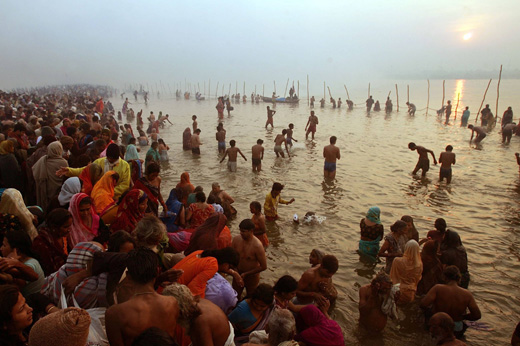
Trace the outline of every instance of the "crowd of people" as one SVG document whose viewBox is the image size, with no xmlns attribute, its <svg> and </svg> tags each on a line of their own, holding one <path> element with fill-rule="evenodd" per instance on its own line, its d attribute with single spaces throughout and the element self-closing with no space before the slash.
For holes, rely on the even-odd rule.
<svg viewBox="0 0 520 346">
<path fill-rule="evenodd" d="M 29 92 L 0 92 L 0 238 L 2 242 L 0 267 L 0 345 L 43 345 L 54 339 L 64 345 L 253 345 L 333 345 L 345 345 L 342 329 L 329 315 L 338 295 L 332 279 L 340 266 L 335 256 L 315 249 L 309 255 L 309 268 L 298 276 L 284 275 L 274 282 L 261 282 L 260 273 L 268 269 L 266 222 L 276 222 L 279 204 L 291 204 L 295 200 L 281 198 L 284 185 L 276 181 L 263 201 L 250 201 L 251 217 L 239 222 L 239 234 L 233 237 L 227 224 L 236 214 L 233 197 L 215 181 L 206 195 L 203 187 L 192 185 L 189 172 L 182 173 L 178 184 L 163 197 L 161 189 L 161 163 L 167 161 L 169 147 L 158 134 L 169 120 L 168 115 L 150 113 L 146 132 L 141 109 L 136 116 L 127 98 L 118 114 L 106 99 L 112 96 L 112 89 L 74 85 L 73 87 L 36 89 Z M 383 331 L 389 317 L 397 320 L 400 306 L 418 303 L 424 309 L 429 329 L 440 345 L 460 345 L 468 321 L 478 320 L 481 316 L 477 303 L 468 289 L 470 278 L 466 251 L 458 234 L 448 229 L 445 219 L 435 220 L 435 229 L 421 239 L 411 216 L 405 215 L 390 227 L 391 232 L 385 235 L 379 207 L 371 207 L 360 223 L 359 254 L 370 259 L 385 258 L 385 267 L 370 283 L 359 290 L 360 325 L 370 331 Z M 228 157 L 228 170 L 235 172 L 238 154 L 247 160 L 234 141 L 226 149 L 226 131 L 220 122 L 216 134 L 221 163 Z M 340 153 L 333 135 L 323 152 L 325 178 L 334 179 Z M 192 126 L 183 132 L 183 149 L 200 156 L 200 129 L 194 114 Z M 290 155 L 294 125 L 290 124 L 274 139 L 276 156 Z M 252 171 L 260 171 L 264 152 L 260 138 L 252 149 Z M 427 169 L 424 159 L 431 151 L 410 142 L 410 149 L 418 151 L 420 158 L 415 171 Z M 306 126 L 306 138 L 315 134 L 319 119 L 312 111 Z M 220 98 L 216 108 L 220 120 L 225 109 L 230 111 L 229 98 Z M 447 165 L 456 163 L 448 147 L 438 161 Z M 267 107 L 267 125 L 273 125 L 274 110 Z M 144 161 L 138 153 L 148 146 Z M 135 119 L 137 131 L 135 135 L 131 124 Z M 452 173 L 444 171 L 449 184 Z M 121 127 L 124 115 L 128 122 Z"/>
</svg>

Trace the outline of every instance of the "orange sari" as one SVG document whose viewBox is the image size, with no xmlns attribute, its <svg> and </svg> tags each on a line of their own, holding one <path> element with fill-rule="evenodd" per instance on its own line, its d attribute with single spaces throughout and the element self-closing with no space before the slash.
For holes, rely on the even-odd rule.
<svg viewBox="0 0 520 346">
<path fill-rule="evenodd" d="M 95 209 L 96 213 L 101 214 L 106 209 L 114 204 L 114 190 L 116 183 L 112 176 L 117 173 L 113 171 L 109 171 L 103 175 L 103 176 L 96 184 L 93 189 L 91 195 Z"/>
</svg>

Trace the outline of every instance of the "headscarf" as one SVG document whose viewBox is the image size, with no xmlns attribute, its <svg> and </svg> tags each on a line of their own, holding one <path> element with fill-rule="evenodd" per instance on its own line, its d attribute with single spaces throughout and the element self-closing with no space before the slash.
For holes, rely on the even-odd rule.
<svg viewBox="0 0 520 346">
<path fill-rule="evenodd" d="M 136 146 L 134 144 L 130 144 L 126 147 L 126 151 L 125 155 L 124 160 L 128 162 L 128 161 L 133 160 L 138 160 L 139 158 L 139 157 Z"/>
<path fill-rule="evenodd" d="M 181 179 L 179 183 L 177 184 L 176 188 L 181 188 L 183 192 L 183 197 L 182 202 L 186 207 L 188 197 L 191 192 L 192 194 L 195 189 L 194 185 L 190 183 L 190 177 L 188 172 L 185 172 L 181 174 Z"/>
<path fill-rule="evenodd" d="M 93 189 L 91 195 L 93 201 L 95 206 L 96 213 L 101 214 L 107 207 L 111 206 L 114 202 L 114 190 L 116 183 L 112 177 L 117 172 L 111 171 L 107 171 L 103 176 L 96 184 Z"/>
<path fill-rule="evenodd" d="M 423 265 L 424 271 L 429 270 L 434 267 L 440 264 L 440 260 L 437 255 L 437 251 L 438 247 L 437 242 L 433 240 L 428 240 L 423 246 L 421 253 L 421 258 Z"/>
<path fill-rule="evenodd" d="M 300 312 L 296 320 L 297 328 L 301 332 L 296 335 L 295 340 L 304 342 L 307 346 L 341 346 L 345 345 L 342 331 L 337 322 L 329 319 L 314 305 L 306 305 Z"/>
<path fill-rule="evenodd" d="M 218 249 L 218 245 L 217 240 L 224 227 L 226 226 L 227 218 L 223 214 L 219 213 L 214 213 L 200 226 L 194 232 L 191 237 L 190 242 L 187 248 L 184 252 L 185 256 L 187 256 L 193 252 L 199 250 L 211 250 Z"/>
<path fill-rule="evenodd" d="M 70 203 L 72 197 L 76 194 L 80 192 L 81 192 L 81 180 L 77 177 L 72 177 L 68 179 L 67 179 L 63 185 L 59 194 L 58 197 L 59 202 L 61 207 L 65 206 Z"/>
<path fill-rule="evenodd" d="M 0 155 L 12 154 L 12 153 L 14 149 L 14 142 L 10 140 L 5 140 L 0 143 Z"/>
<path fill-rule="evenodd" d="M 144 213 L 141 213 L 139 209 L 139 204 L 143 203 L 148 197 L 144 191 L 137 189 L 131 190 L 125 195 L 118 208 L 117 215 L 117 219 L 111 226 L 111 230 L 114 231 L 123 230 L 129 233 L 133 232 L 138 222 L 144 217 Z"/>
<path fill-rule="evenodd" d="M 174 232 L 178 230 L 178 226 L 176 223 L 179 214 L 180 214 L 183 204 L 178 200 L 177 191 L 175 188 L 170 191 L 170 195 L 165 203 L 167 207 L 169 212 L 176 214 L 171 216 L 162 218 L 161 219 L 165 224 L 168 232 Z"/>
<path fill-rule="evenodd" d="M 89 196 L 84 193 L 78 193 L 73 195 L 70 201 L 69 212 L 71 213 L 73 221 L 71 227 L 71 231 L 69 235 L 70 245 L 72 247 L 81 242 L 85 242 L 93 240 L 98 234 L 99 227 L 99 223 L 100 217 L 95 213 L 92 203 L 91 206 L 90 213 L 92 218 L 91 227 L 89 227 L 85 224 L 81 218 L 80 211 L 80 204 L 83 199 L 89 197 Z"/>
<path fill-rule="evenodd" d="M 369 209 L 366 215 L 366 218 L 370 221 L 376 224 L 381 224 L 380 215 L 380 208 L 376 206 L 370 208 Z"/>
<path fill-rule="evenodd" d="M 37 161 L 32 168 L 33 174 L 36 184 L 37 201 L 39 206 L 46 211 L 49 200 L 56 196 L 59 192 L 63 183 L 63 179 L 55 174 L 60 168 L 69 166 L 67 162 L 62 156 L 63 152 L 63 148 L 60 142 L 53 142 L 47 146 L 47 155 L 44 156 Z"/>
<path fill-rule="evenodd" d="M 82 182 L 82 185 L 81 192 L 86 193 L 84 194 L 90 195 L 92 191 L 93 187 L 99 180 L 102 174 L 102 168 L 98 165 L 94 163 L 91 163 L 85 167 L 79 176 L 79 178 Z M 96 172 L 98 172 L 101 174 L 99 176 L 95 177 L 92 175 Z M 98 179 L 95 181 L 93 181 L 93 178 Z M 96 166 L 98 167 L 93 167 Z"/>
<path fill-rule="evenodd" d="M 33 217 L 32 213 L 28 210 L 24 202 L 23 198 L 21 194 L 18 190 L 11 188 L 7 189 L 0 189 L 0 213 L 16 215 L 14 216 L 18 217 L 25 230 L 31 238 L 32 241 L 38 234 L 38 233 L 33 223 Z"/>
<path fill-rule="evenodd" d="M 183 150 L 190 150 L 191 148 L 191 131 L 189 127 L 188 127 L 184 130 L 183 135 Z"/>
<path fill-rule="evenodd" d="M 48 315 L 44 317 L 34 324 L 29 335 L 29 345 L 34 346 L 46 346 L 50 344 L 73 346 L 82 346 L 86 345 L 89 334 L 89 329 L 91 321 L 89 313 L 85 310 L 79 308 L 71 307 Z"/>
</svg>

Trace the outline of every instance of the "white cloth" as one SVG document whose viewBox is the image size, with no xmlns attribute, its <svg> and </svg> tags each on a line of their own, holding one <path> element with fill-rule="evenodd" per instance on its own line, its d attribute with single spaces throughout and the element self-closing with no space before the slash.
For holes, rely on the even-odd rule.
<svg viewBox="0 0 520 346">
<path fill-rule="evenodd" d="M 230 332 L 228 337 L 224 345 L 225 346 L 235 346 L 234 339 L 235 335 L 234 333 L 234 329 L 231 323 L 229 322 L 228 322 L 229 324 Z"/>
<path fill-rule="evenodd" d="M 58 197 L 59 202 L 62 207 L 70 203 L 72 196 L 76 194 L 81 192 L 81 183 L 79 178 L 77 177 L 72 177 L 68 179 L 67 179 L 63 185 L 59 194 Z"/>
<path fill-rule="evenodd" d="M 395 297 L 396 293 L 400 290 L 400 284 L 395 284 L 397 285 L 393 285 L 389 294 L 383 303 L 381 307 L 382 312 L 389 317 L 393 319 L 397 319 L 398 316 L 396 303 L 395 301 Z"/>
</svg>

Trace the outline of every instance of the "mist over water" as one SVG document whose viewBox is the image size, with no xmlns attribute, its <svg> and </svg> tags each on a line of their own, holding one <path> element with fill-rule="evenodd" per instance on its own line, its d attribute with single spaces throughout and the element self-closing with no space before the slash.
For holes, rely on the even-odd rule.
<svg viewBox="0 0 520 346">
<path fill-rule="evenodd" d="M 427 86 L 425 80 L 410 85 L 410 101 L 416 104 L 418 110 L 414 118 L 406 114 L 406 91 L 406 84 L 399 84 L 400 111 L 396 112 L 396 99 L 393 91 L 394 112 L 388 115 L 383 112 L 366 113 L 365 107 L 360 105 L 350 112 L 344 107 L 333 110 L 328 102 L 325 108 L 314 108 L 320 121 L 314 141 L 306 141 L 304 128 L 310 111 L 305 98 L 297 106 L 278 104 L 274 118 L 275 130 L 264 130 L 267 103 L 235 103 L 230 118 L 226 114 L 223 122 L 227 132 L 227 141 L 234 139 L 249 161 L 238 158 L 238 172 L 228 173 L 225 162 L 220 165 L 215 137 L 217 123 L 216 100 L 202 101 L 175 99 L 163 93 L 158 100 L 153 94 L 147 107 L 140 96 L 137 103 L 127 94 L 135 111 L 143 110 L 143 119 L 150 111 L 168 113 L 173 124 L 161 129 L 160 135 L 170 147 L 168 163 L 162 165 L 163 197 L 178 183 L 182 172 L 189 171 L 193 185 L 202 185 L 206 193 L 210 191 L 212 182 L 218 182 L 235 200 L 238 216 L 229 222 L 232 235 L 238 235 L 238 223 L 249 216 L 249 202 L 256 200 L 262 204 L 274 181 L 286 184 L 281 197 L 297 199 L 292 205 L 279 207 L 280 221 L 268 224 L 268 236 L 271 244 L 267 250 L 268 270 L 261 275 L 262 281 L 273 284 L 281 275 L 290 274 L 297 279 L 309 267 L 308 256 L 314 247 L 338 257 L 340 268 L 333 279 L 340 295 L 332 315 L 344 330 L 346 345 L 431 345 L 431 340 L 423 325 L 423 317 L 417 305 L 406 306 L 401 313 L 405 320 L 389 323 L 382 335 L 373 335 L 358 328 L 358 288 L 368 283 L 385 264 L 361 262 L 358 253 L 359 223 L 369 207 L 377 204 L 381 209 L 386 234 L 391 224 L 405 215 L 411 215 L 422 239 L 431 228 L 436 217 L 445 217 L 449 228 L 458 232 L 467 250 L 471 277 L 470 289 L 474 294 L 482 312 L 482 321 L 487 323 L 495 330 L 487 332 L 468 329 L 465 336 L 470 345 L 504 344 L 508 342 L 520 315 L 519 299 L 520 239 L 520 180 L 514 154 L 520 146 L 520 138 L 514 137 L 509 145 L 503 145 L 497 128 L 490 132 L 479 149 L 469 143 L 471 131 L 460 127 L 461 107 L 468 105 L 472 111 L 471 124 L 474 120 L 488 81 L 446 81 L 446 100 L 451 99 L 454 105 L 451 123 L 445 126 L 432 110 L 426 117 Z M 410 140 L 434 151 L 437 158 L 448 144 L 452 145 L 457 156 L 451 187 L 438 182 L 439 167 L 432 165 L 425 179 L 410 175 L 419 156 L 406 147 Z M 323 179 L 323 149 L 332 135 L 337 136 L 342 158 L 338 161 L 336 181 L 327 183 Z M 182 150 L 182 131 L 191 125 L 192 114 L 197 114 L 203 144 L 200 159 Z M 273 138 L 290 123 L 295 125 L 294 138 L 298 140 L 290 158 L 275 158 Z M 508 105 L 515 109 L 514 92 L 520 85 L 520 81 L 509 80 L 501 86 L 500 116 Z M 265 154 L 261 174 L 251 172 L 251 148 L 258 138 L 264 139 Z M 327 218 L 323 223 L 315 225 L 296 224 L 291 220 L 295 213 L 302 217 L 308 210 Z M 440 108 L 442 96 L 442 81 L 431 81 L 430 108 Z M 371 93 L 383 103 L 389 89 L 383 82 L 371 83 Z M 355 104 L 364 103 L 368 90 L 361 88 L 348 90 Z M 494 111 L 496 91 L 490 89 L 486 101 Z M 117 111 L 122 108 L 122 100 L 116 96 L 112 101 Z M 459 92 L 461 96 L 456 120 L 454 98 Z M 251 92 L 247 89 L 248 102 Z M 336 98 L 340 95 L 331 90 Z"/>
</svg>

